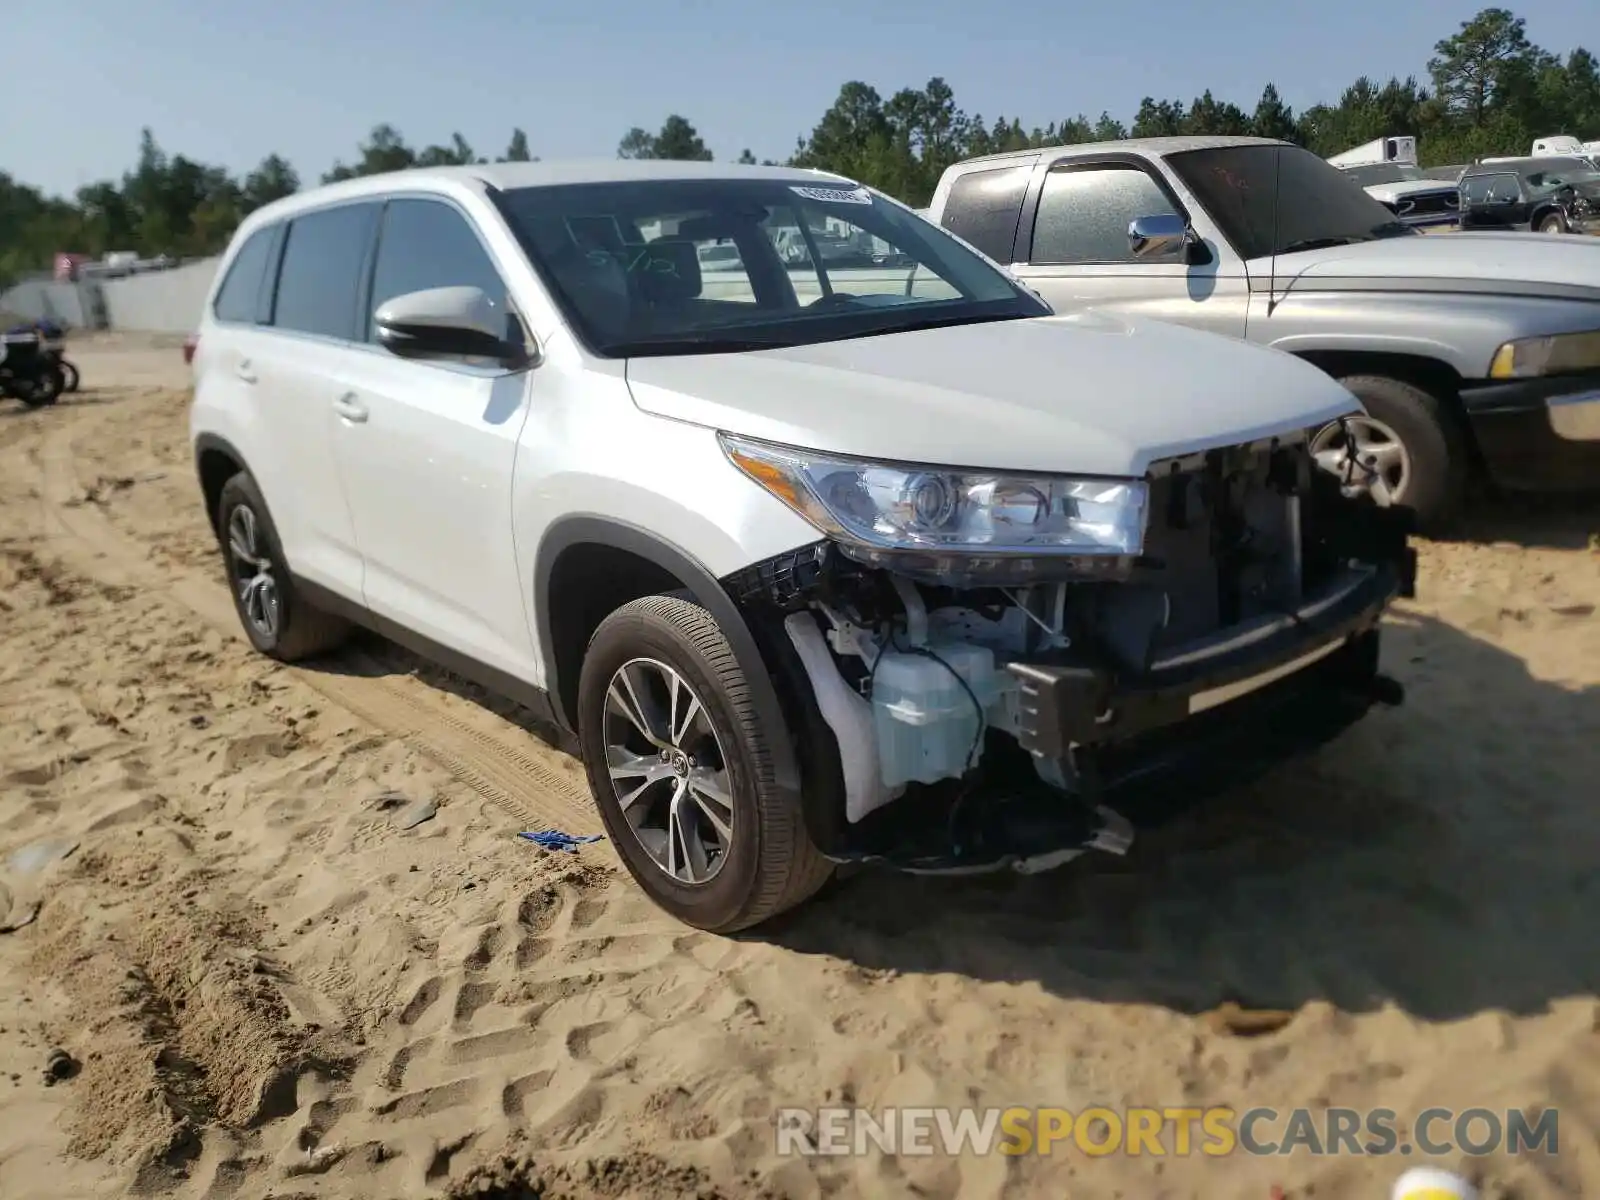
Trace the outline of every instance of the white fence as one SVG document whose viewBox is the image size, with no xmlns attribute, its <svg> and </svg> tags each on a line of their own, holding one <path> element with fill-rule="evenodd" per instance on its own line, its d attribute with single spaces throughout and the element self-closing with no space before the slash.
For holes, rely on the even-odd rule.
<svg viewBox="0 0 1600 1200">
<path fill-rule="evenodd" d="M 23 281 L 0 294 L 0 313 L 8 320 L 32 321 L 51 320 L 69 328 L 96 328 L 104 325 L 104 316 L 100 304 L 100 296 L 95 285 L 87 283 L 58 282 L 50 279 L 34 279 Z"/>
<path fill-rule="evenodd" d="M 66 282 L 44 279 L 26 280 L 0 294 L 0 313 L 23 321 L 54 320 L 69 328 L 105 329 L 187 334 L 196 328 L 219 261 L 216 257 L 164 270 L 149 271 L 120 278 Z"/>
<path fill-rule="evenodd" d="M 219 263 L 219 258 L 210 258 L 180 267 L 105 281 L 98 285 L 102 290 L 109 327 L 113 329 L 188 334 L 196 328 Z"/>
</svg>

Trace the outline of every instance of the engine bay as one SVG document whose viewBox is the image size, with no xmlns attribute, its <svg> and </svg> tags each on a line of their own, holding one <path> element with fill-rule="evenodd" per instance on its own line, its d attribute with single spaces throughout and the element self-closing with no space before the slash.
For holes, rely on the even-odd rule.
<svg viewBox="0 0 1600 1200">
<path fill-rule="evenodd" d="M 1337 699 L 1330 718 L 1340 729 L 1373 702 L 1399 703 L 1398 686 L 1377 673 L 1377 618 L 1393 595 L 1411 595 L 1416 567 L 1402 513 L 1342 494 L 1336 479 L 1315 468 L 1303 440 L 1281 438 L 1160 462 L 1148 473 L 1148 522 L 1141 555 L 1084 561 L 1062 556 L 1010 562 L 987 583 L 981 559 L 908 555 L 893 559 L 827 540 L 740 571 L 723 582 L 788 670 L 789 688 L 807 690 L 838 751 L 838 771 L 810 772 L 807 821 L 830 858 L 896 861 L 903 869 L 1043 869 L 1092 848 L 1123 852 L 1132 841 L 1132 822 L 1105 803 L 1110 787 L 1156 773 L 1175 745 L 1205 742 L 1207 733 L 1252 703 L 1277 723 L 1291 724 L 1287 696 Z M 1164 789 L 1192 790 L 1186 777 Z M 1307 740 L 1327 739 L 1307 725 Z"/>
</svg>

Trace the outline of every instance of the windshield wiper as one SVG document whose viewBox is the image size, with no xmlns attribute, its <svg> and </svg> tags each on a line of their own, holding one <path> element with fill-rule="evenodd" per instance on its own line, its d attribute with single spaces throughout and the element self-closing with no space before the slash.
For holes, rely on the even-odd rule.
<svg viewBox="0 0 1600 1200">
<path fill-rule="evenodd" d="M 735 353 L 789 347 L 798 344 L 793 337 L 715 336 L 702 335 L 691 337 L 671 337 L 645 338 L 607 344 L 603 348 L 605 353 L 620 357 L 635 357 L 723 353 Z"/>
<path fill-rule="evenodd" d="M 1013 313 L 936 317 L 932 316 L 909 320 L 849 334 L 848 337 L 867 337 L 993 322 L 1025 319 L 1028 314 Z"/>
<path fill-rule="evenodd" d="M 731 330 L 724 334 L 703 333 L 647 337 L 607 344 L 601 348 L 606 354 L 622 357 L 633 357 L 743 352 L 811 345 L 837 341 L 989 322 L 1022 319 L 1025 313 L 929 316 L 885 323 L 864 329 L 848 328 L 821 332 L 814 327 L 798 328 L 783 335 L 746 334 Z"/>
<path fill-rule="evenodd" d="M 1364 236 L 1339 236 L 1303 239 L 1289 243 L 1277 252 L 1283 254 L 1320 249 L 1341 247 L 1366 241 L 1371 239 Z"/>
</svg>

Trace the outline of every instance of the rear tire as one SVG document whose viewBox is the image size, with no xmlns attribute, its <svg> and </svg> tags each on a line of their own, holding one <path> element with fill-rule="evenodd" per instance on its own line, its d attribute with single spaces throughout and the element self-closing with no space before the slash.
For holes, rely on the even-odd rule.
<svg viewBox="0 0 1600 1200">
<path fill-rule="evenodd" d="M 1410 511 L 1420 532 L 1437 533 L 1447 529 L 1460 512 L 1466 491 L 1467 449 L 1463 431 L 1438 397 L 1406 381 L 1377 375 L 1349 375 L 1338 381 L 1358 398 L 1374 420 L 1387 428 L 1404 448 L 1407 464 L 1406 479 L 1394 504 Z"/>
<path fill-rule="evenodd" d="M 631 602 L 606 617 L 592 637 L 583 663 L 578 700 L 579 739 L 590 786 L 609 836 L 633 879 L 659 907 L 691 926 L 723 934 L 749 928 L 804 902 L 825 884 L 834 869 L 809 839 L 801 811 L 774 784 L 770 744 L 787 733 L 766 728 L 756 712 L 748 682 L 721 628 L 703 607 L 676 596 L 650 596 Z M 706 719 L 696 734 L 647 738 L 618 702 L 627 687 L 638 696 L 641 715 L 656 734 L 672 725 L 671 712 L 694 712 L 693 699 Z M 675 827 L 667 818 L 679 794 L 688 821 Z M 674 711 L 669 700 L 681 684 L 683 699 Z M 720 791 L 729 803 L 706 803 Z M 698 838 L 698 848 L 688 849 L 687 838 Z M 668 856 L 667 845 L 685 852 Z"/>
<path fill-rule="evenodd" d="M 80 380 L 78 369 L 72 364 L 64 360 L 60 364 L 64 379 L 64 390 L 69 393 L 75 393 L 79 390 Z"/>
<path fill-rule="evenodd" d="M 258 651 L 283 662 L 293 662 L 331 651 L 347 638 L 350 626 L 343 619 L 314 607 L 299 591 L 288 569 L 276 530 L 261 492 L 249 473 L 241 471 L 230 478 L 220 491 L 216 524 L 231 594 L 246 637 Z"/>
<path fill-rule="evenodd" d="M 55 404 L 61 395 L 65 382 L 64 374 L 59 366 L 51 365 L 25 384 L 14 384 L 15 393 L 29 408 L 41 408 Z"/>
</svg>

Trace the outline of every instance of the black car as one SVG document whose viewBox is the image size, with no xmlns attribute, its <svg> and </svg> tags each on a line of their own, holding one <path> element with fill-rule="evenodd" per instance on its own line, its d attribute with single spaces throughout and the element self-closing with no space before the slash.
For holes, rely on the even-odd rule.
<svg viewBox="0 0 1600 1200">
<path fill-rule="evenodd" d="M 1466 169 L 1459 182 L 1462 230 L 1531 230 L 1547 233 L 1579 233 L 1600 234 L 1600 172 L 1584 157 L 1529 157 L 1478 163 Z"/>
</svg>

